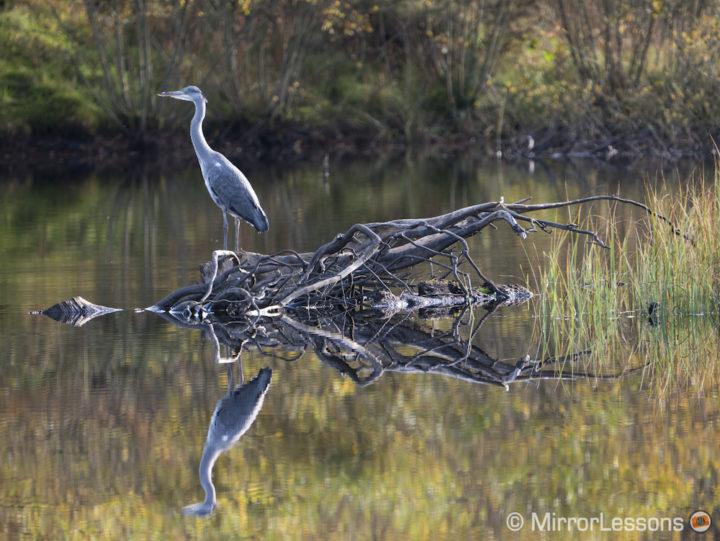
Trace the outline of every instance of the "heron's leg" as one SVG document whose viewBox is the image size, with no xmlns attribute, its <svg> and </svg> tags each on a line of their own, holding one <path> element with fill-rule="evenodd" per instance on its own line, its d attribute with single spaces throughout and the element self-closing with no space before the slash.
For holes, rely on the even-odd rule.
<svg viewBox="0 0 720 541">
<path fill-rule="evenodd" d="M 235 251 L 239 253 L 240 247 L 240 236 L 239 238 L 240 230 L 240 220 L 237 218 L 235 218 Z"/>
<path fill-rule="evenodd" d="M 230 392 L 232 388 L 232 366 L 231 364 L 227 364 L 227 372 L 228 384 L 227 391 Z"/>
<path fill-rule="evenodd" d="M 228 224 L 227 215 L 223 210 L 224 230 L 224 243 L 223 250 L 227 250 L 228 230 Z"/>
</svg>

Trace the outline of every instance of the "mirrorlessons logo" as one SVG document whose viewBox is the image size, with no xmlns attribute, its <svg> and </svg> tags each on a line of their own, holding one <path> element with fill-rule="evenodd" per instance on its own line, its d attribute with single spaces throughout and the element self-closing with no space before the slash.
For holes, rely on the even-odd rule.
<svg viewBox="0 0 720 541">
<path fill-rule="evenodd" d="M 702 533 L 706 531 L 710 528 L 711 522 L 711 517 L 707 512 L 699 510 L 693 513 L 690 517 L 689 522 L 690 526 L 693 531 Z"/>
<path fill-rule="evenodd" d="M 534 512 L 530 516 L 529 525 L 531 530 L 541 532 L 571 532 L 575 531 L 584 532 L 592 531 L 609 532 L 631 531 L 644 532 L 662 532 L 683 531 L 686 521 L 681 517 L 616 517 L 610 518 L 601 513 L 599 516 L 585 517 L 565 517 L 548 512 L 540 515 Z M 506 525 L 512 531 L 518 531 L 525 526 L 525 518 L 519 513 L 515 512 L 509 514 L 506 518 Z M 709 528 L 709 516 L 705 512 L 703 517 L 696 517 L 702 528 L 707 520 Z"/>
</svg>

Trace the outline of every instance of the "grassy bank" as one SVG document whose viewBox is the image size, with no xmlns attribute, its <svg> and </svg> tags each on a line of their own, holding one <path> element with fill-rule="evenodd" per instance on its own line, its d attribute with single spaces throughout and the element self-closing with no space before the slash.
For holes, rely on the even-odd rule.
<svg viewBox="0 0 720 541">
<path fill-rule="evenodd" d="M 661 393 L 681 390 L 708 391 L 720 382 L 720 366 L 718 362 L 720 307 L 720 251 L 717 240 L 720 236 L 720 173 L 716 170 L 712 178 L 700 178 L 676 199 L 671 200 L 660 192 L 649 194 L 650 206 L 676 224 L 676 230 L 658 217 L 624 220 L 615 212 L 603 213 L 610 218 L 598 219 L 610 249 L 588 247 L 576 239 L 563 238 L 558 240 L 538 281 L 541 294 L 538 310 L 540 329 L 549 355 L 589 350 L 599 374 L 642 367 L 646 385 Z"/>
<path fill-rule="evenodd" d="M 527 135 L 534 136 L 533 155 L 560 154 L 606 158 L 621 154 L 651 154 L 666 158 L 708 151 L 720 117 L 720 51 L 713 44 L 720 28 L 720 7 L 710 2 L 633 2 L 562 0 L 517 0 L 502 3 L 468 0 L 454 2 L 295 0 L 246 0 L 242 2 L 133 3 L 120 1 L 93 3 L 29 0 L 4 2 L 0 11 L 0 45 L 6 53 L 0 63 L 0 132 L 7 146 L 37 137 L 82 141 L 90 138 L 121 141 L 126 148 L 151 149 L 158 135 L 183 130 L 189 111 L 176 104 L 159 103 L 156 91 L 196 83 L 204 89 L 210 101 L 209 119 L 219 136 L 264 148 L 286 148 L 302 155 L 302 146 L 324 146 L 340 151 L 392 145 L 436 145 L 461 151 L 471 149 L 514 156 L 528 155 Z"/>
</svg>

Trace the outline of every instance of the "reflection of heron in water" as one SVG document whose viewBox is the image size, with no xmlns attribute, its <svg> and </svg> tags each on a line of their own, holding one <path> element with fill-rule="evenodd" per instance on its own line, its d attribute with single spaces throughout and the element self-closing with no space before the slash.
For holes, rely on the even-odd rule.
<svg viewBox="0 0 720 541">
<path fill-rule="evenodd" d="M 247 383 L 232 388 L 231 372 L 228 365 L 228 391 L 225 396 L 218 401 L 211 420 L 205 445 L 203 451 L 199 469 L 200 482 L 206 494 L 205 501 L 183 507 L 179 513 L 208 517 L 214 509 L 216 502 L 216 493 L 212 478 L 212 469 L 220 454 L 235 445 L 241 437 L 253 423 L 262 407 L 265 396 L 269 388 L 272 375 L 271 369 L 267 367 L 261 369 L 255 377 Z"/>
</svg>

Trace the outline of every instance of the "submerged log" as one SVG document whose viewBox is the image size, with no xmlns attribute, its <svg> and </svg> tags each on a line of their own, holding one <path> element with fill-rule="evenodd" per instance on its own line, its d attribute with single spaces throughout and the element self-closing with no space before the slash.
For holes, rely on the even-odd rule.
<svg viewBox="0 0 720 541">
<path fill-rule="evenodd" d="M 501 295 L 500 301 L 496 292 L 492 291 L 487 287 L 479 289 L 470 289 L 467 293 L 451 282 L 420 282 L 417 286 L 417 293 L 403 292 L 399 296 L 387 290 L 381 290 L 371 304 L 371 308 L 383 311 L 387 315 L 418 310 L 422 318 L 443 317 L 451 314 L 452 310 L 468 305 L 477 305 L 492 306 L 499 305 L 506 306 L 523 303 L 532 298 L 533 293 L 521 285 L 498 285 L 497 289 Z"/>
</svg>

